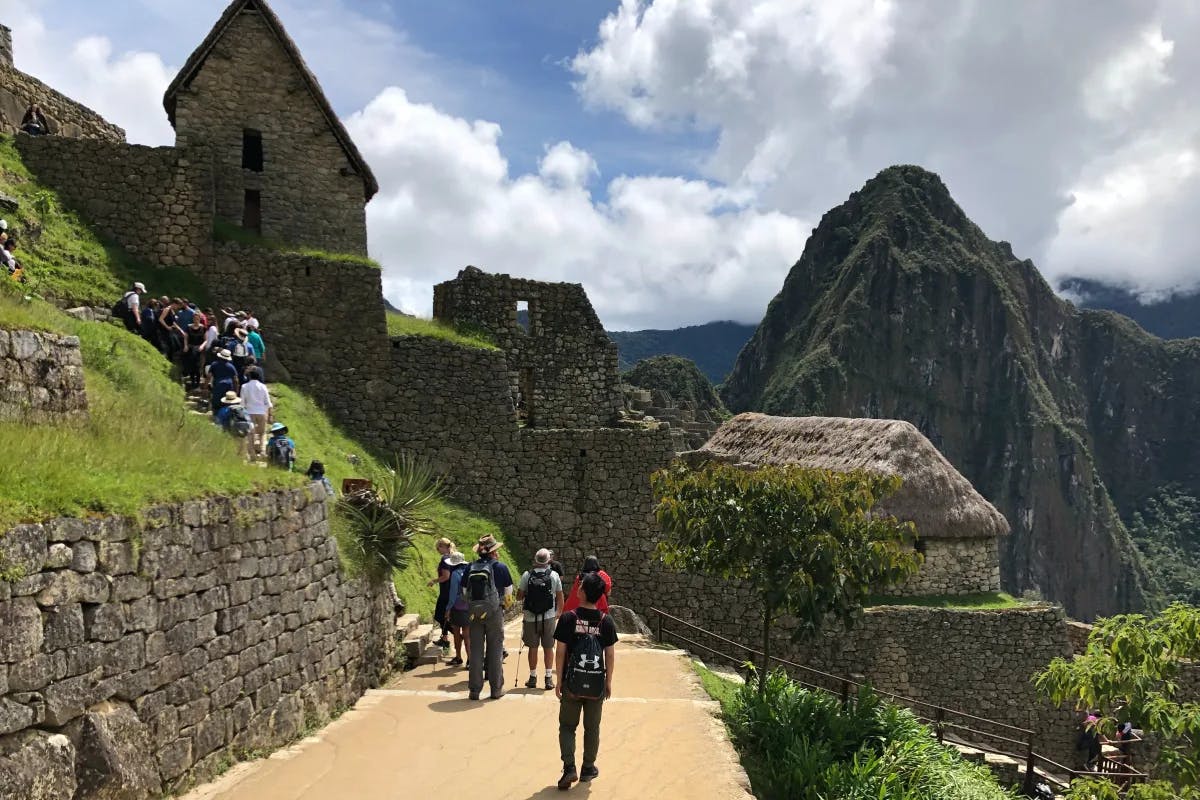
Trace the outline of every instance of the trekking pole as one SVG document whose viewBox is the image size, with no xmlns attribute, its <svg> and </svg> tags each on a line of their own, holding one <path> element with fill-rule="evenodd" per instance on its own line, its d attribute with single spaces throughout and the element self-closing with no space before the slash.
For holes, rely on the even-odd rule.
<svg viewBox="0 0 1200 800">
<path fill-rule="evenodd" d="M 514 689 L 518 688 L 519 680 L 519 675 L 524 644 L 522 639 L 518 652 L 518 662 L 515 670 Z"/>
</svg>

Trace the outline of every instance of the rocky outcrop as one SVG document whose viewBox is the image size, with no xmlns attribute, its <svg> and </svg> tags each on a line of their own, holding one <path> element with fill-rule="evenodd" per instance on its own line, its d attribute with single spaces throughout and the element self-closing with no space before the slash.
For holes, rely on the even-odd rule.
<svg viewBox="0 0 1200 800">
<path fill-rule="evenodd" d="M 1056 297 L 1030 261 L 1016 259 L 1007 243 L 990 241 L 962 212 L 938 177 L 915 166 L 886 169 L 822 219 L 723 388 L 723 398 L 732 411 L 897 418 L 913 422 L 1008 519 L 1013 529 L 1001 552 L 1002 580 L 1012 592 L 1034 591 L 1065 604 L 1071 614 L 1084 619 L 1144 605 L 1149 579 L 1120 518 L 1160 485 L 1174 481 L 1193 490 L 1200 488 L 1200 432 L 1194 424 L 1200 405 L 1200 340 L 1162 342 L 1115 313 L 1082 311 Z"/>
<path fill-rule="evenodd" d="M 78 338 L 27 330 L 0 330 L 0 421 L 15 421 L 25 423 L 54 422 L 86 418 L 89 412 Z"/>
</svg>

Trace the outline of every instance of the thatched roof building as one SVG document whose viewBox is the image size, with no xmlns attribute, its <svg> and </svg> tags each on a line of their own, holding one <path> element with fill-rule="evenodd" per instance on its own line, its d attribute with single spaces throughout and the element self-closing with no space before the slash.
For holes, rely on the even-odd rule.
<svg viewBox="0 0 1200 800">
<path fill-rule="evenodd" d="M 726 421 L 702 449 L 684 457 L 693 464 L 711 460 L 762 465 L 794 464 L 805 467 L 841 471 L 862 470 L 878 474 L 897 475 L 904 481 L 900 489 L 880 504 L 880 510 L 916 524 L 919 537 L 944 539 L 993 538 L 1008 534 L 1008 522 L 937 449 L 916 427 L 906 421 L 858 418 L 778 417 L 746 412 Z"/>
</svg>

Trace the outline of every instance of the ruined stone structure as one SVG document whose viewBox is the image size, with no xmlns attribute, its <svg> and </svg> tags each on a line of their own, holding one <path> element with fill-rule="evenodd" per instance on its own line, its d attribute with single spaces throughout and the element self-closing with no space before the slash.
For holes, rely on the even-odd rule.
<svg viewBox="0 0 1200 800">
<path fill-rule="evenodd" d="M 235 0 L 183 67 L 166 91 L 164 106 L 177 134 L 176 146 L 184 151 L 199 144 L 211 150 L 217 217 L 259 232 L 268 238 L 339 252 L 366 254 L 365 204 L 379 189 L 375 178 L 274 12 L 261 0 Z"/>
<path fill-rule="evenodd" d="M 627 385 L 622 387 L 625 407 L 623 416 L 631 422 L 664 422 L 669 424 L 674 450 L 679 453 L 700 449 L 719 429 L 720 421 L 716 414 L 708 409 L 696 408 L 688 401 L 677 401 L 663 389 L 646 389 Z"/>
<path fill-rule="evenodd" d="M 446 323 L 485 330 L 506 354 L 513 396 L 528 427 L 547 428 L 586 428 L 614 425 L 624 404 L 615 378 L 617 371 L 617 347 L 607 336 L 581 285 L 553 284 L 512 278 L 507 275 L 491 275 L 469 266 L 454 279 L 434 287 L 434 318 Z M 526 312 L 527 327 L 518 321 L 518 310 Z"/>
<path fill-rule="evenodd" d="M 88 412 L 88 404 L 84 386 L 84 378 L 78 338 L 26 330 L 0 330 L 0 421 L 20 421 L 24 423 L 41 423 L 86 419 Z"/>
<path fill-rule="evenodd" d="M 149 508 L 143 529 L 123 518 L 69 519 L 19 526 L 0 535 L 0 564 L 13 580 L 0 586 L 0 798 L 156 796 L 189 780 L 210 777 L 237 752 L 280 746 L 309 725 L 354 702 L 391 662 L 393 618 L 389 592 L 342 576 L 320 486 L 305 489 Z M 55 787 L 52 794 L 34 794 L 37 785 Z"/>
<path fill-rule="evenodd" d="M 125 142 L 125 133 L 122 129 L 104 120 L 100 115 L 56 91 L 39 80 L 15 68 L 13 60 L 13 43 L 10 29 L 0 24 L 0 132 L 12 134 L 18 131 L 24 115 L 30 104 L 37 104 L 41 107 L 52 134 L 70 137 L 99 139 L 114 142 Z"/>
</svg>

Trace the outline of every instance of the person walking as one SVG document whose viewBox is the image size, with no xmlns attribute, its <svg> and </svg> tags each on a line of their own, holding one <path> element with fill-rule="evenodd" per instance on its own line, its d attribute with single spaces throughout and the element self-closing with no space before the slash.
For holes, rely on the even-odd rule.
<svg viewBox="0 0 1200 800">
<path fill-rule="evenodd" d="M 444 649 L 449 647 L 447 635 L 450 626 L 447 611 L 449 606 L 451 569 L 447 562 L 449 554 L 455 550 L 453 542 L 444 536 L 437 540 L 435 547 L 440 555 L 435 577 L 427 581 L 427 588 L 438 584 L 438 594 L 433 617 L 435 624 L 439 624 L 441 629 L 441 636 L 435 643 L 437 647 Z"/>
<path fill-rule="evenodd" d="M 201 319 L 198 315 L 194 315 L 185 330 L 186 334 L 184 345 L 183 372 L 189 389 L 195 389 L 200 385 L 202 364 L 206 348 L 206 332 Z"/>
<path fill-rule="evenodd" d="M 528 651 L 529 675 L 525 685 L 531 689 L 537 687 L 537 658 L 539 645 L 542 649 L 545 672 L 545 690 L 555 688 L 554 671 L 554 632 L 556 619 L 564 604 L 564 595 L 561 580 L 551 567 L 552 552 L 544 548 L 537 551 L 532 568 L 524 572 L 520 579 L 516 595 L 517 600 L 523 603 L 523 617 L 522 640 Z"/>
<path fill-rule="evenodd" d="M 451 666 L 463 665 L 463 651 L 465 646 L 467 658 L 471 657 L 468 633 L 469 620 L 467 602 L 463 593 L 463 579 L 469 567 L 462 553 L 457 551 L 452 551 L 445 561 L 451 569 L 451 577 L 449 581 L 449 605 L 445 617 L 454 641 L 455 655 L 446 663 Z"/>
<path fill-rule="evenodd" d="M 478 558 L 470 564 L 464 579 L 466 600 L 468 607 L 470 666 L 468 684 L 470 700 L 478 700 L 484 684 L 485 669 L 491 691 L 491 699 L 499 699 L 504 695 L 503 683 L 504 623 L 501 604 L 507 604 L 513 584 L 508 567 L 497 558 L 501 545 L 491 534 L 480 537 L 474 548 Z"/>
<path fill-rule="evenodd" d="M 596 764 L 600 742 L 600 727 L 604 700 L 611 698 L 615 659 L 615 648 L 618 638 L 615 624 L 609 615 L 598 608 L 598 601 L 604 597 L 606 585 L 597 572 L 588 572 L 581 579 L 581 599 L 578 608 L 561 614 L 555 630 L 557 682 L 555 692 L 560 701 L 559 718 L 559 742 L 563 771 L 557 785 L 559 790 L 566 790 L 577 780 L 588 782 L 600 775 Z M 582 769 L 577 772 L 575 757 L 576 732 L 582 715 L 584 734 Z"/>
<path fill-rule="evenodd" d="M 605 584 L 605 590 L 597 605 L 600 610 L 607 613 L 609 609 L 609 597 L 612 591 L 613 581 L 607 572 L 603 570 L 597 557 L 589 555 L 585 558 L 582 569 L 575 578 L 570 592 L 567 597 L 564 610 L 573 610 L 580 606 L 582 597 L 580 592 L 582 579 L 589 574 L 597 574 Z"/>
<path fill-rule="evenodd" d="M 227 391 L 237 393 L 240 387 L 237 371 L 232 362 L 232 357 L 227 349 L 219 349 L 216 358 L 206 370 L 210 378 L 211 412 L 215 415 L 220 406 L 220 401 Z"/>
<path fill-rule="evenodd" d="M 268 388 L 262 381 L 262 374 L 257 368 L 251 367 L 246 370 L 247 382 L 241 386 L 240 395 L 245 408 L 253 423 L 253 428 L 247 439 L 246 453 L 248 461 L 252 462 L 266 455 L 266 438 L 267 426 L 271 419 L 273 404 Z"/>
</svg>

